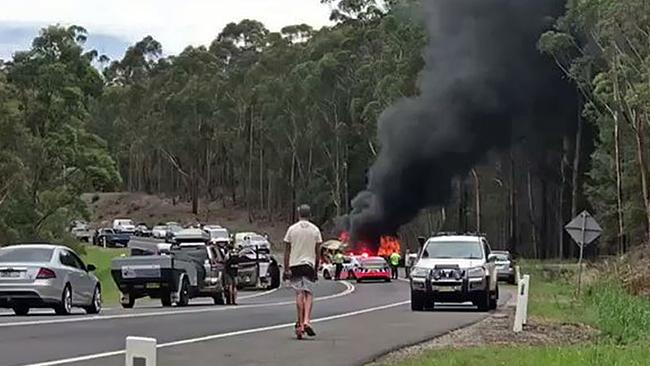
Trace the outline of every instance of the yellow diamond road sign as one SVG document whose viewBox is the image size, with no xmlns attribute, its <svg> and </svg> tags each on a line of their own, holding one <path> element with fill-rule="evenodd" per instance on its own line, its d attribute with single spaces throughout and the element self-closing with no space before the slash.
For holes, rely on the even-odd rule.
<svg viewBox="0 0 650 366">
<path fill-rule="evenodd" d="M 580 246 L 589 244 L 598 238 L 602 234 L 602 229 L 593 217 L 585 210 L 565 226 L 565 229 L 575 242 Z"/>
</svg>

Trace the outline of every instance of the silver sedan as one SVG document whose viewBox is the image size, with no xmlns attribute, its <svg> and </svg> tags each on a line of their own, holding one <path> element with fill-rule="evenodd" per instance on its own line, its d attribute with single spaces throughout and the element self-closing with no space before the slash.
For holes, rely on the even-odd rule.
<svg viewBox="0 0 650 366">
<path fill-rule="evenodd" d="M 29 244 L 4 247 L 0 248 L 0 308 L 12 308 L 17 315 L 26 315 L 31 308 L 53 308 L 58 315 L 67 315 L 71 313 L 73 307 L 80 307 L 90 314 L 100 313 L 102 304 L 100 283 L 93 273 L 95 266 L 91 265 L 86 266 L 77 254 L 68 247 L 53 245 Z"/>
</svg>

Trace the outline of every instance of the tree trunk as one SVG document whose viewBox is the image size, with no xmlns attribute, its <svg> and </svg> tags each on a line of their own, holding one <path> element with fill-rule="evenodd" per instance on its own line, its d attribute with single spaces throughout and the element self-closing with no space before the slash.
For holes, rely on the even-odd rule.
<svg viewBox="0 0 650 366">
<path fill-rule="evenodd" d="M 262 146 L 260 146 L 259 155 L 259 161 L 260 159 L 259 166 L 259 201 L 260 199 L 259 205 L 260 211 L 261 213 L 264 209 L 264 155 L 264 150 Z"/>
<path fill-rule="evenodd" d="M 481 233 L 481 205 L 480 182 L 480 178 L 475 167 L 471 171 L 471 172 L 474 179 L 475 197 L 476 222 L 476 229 L 477 233 Z"/>
<path fill-rule="evenodd" d="M 575 149 L 573 159 L 572 186 L 571 217 L 576 217 L 578 213 L 578 203 L 580 182 L 579 177 L 580 177 L 581 155 L 582 136 L 583 126 L 583 122 L 580 113 L 578 117 L 578 122 L 575 140 Z"/>
<path fill-rule="evenodd" d="M 199 207 L 199 184 L 198 174 L 196 168 L 192 168 L 191 176 L 190 181 L 190 190 L 192 206 L 192 212 L 194 215 L 198 215 Z"/>
<path fill-rule="evenodd" d="M 538 257 L 537 234 L 535 218 L 536 217 L 534 207 L 533 186 L 530 165 L 527 172 L 527 185 L 528 199 L 529 217 L 531 228 L 531 237 L 533 248 L 533 255 L 536 260 Z"/>
<path fill-rule="evenodd" d="M 624 219 L 623 202 L 622 169 L 620 147 L 620 122 L 618 113 L 614 113 L 614 135 L 616 182 L 617 198 L 617 215 L 618 231 L 617 235 L 618 253 L 622 255 L 625 250 L 624 245 Z"/>
<path fill-rule="evenodd" d="M 645 236 L 646 241 L 650 237 L 648 234 L 648 230 L 650 230 L 650 199 L 648 191 L 648 186 L 647 179 L 648 169 L 646 163 L 645 152 L 645 129 L 644 124 L 640 116 L 637 116 L 635 121 L 636 127 L 637 159 L 640 171 L 642 191 L 646 220 Z"/>
<path fill-rule="evenodd" d="M 516 218 L 517 214 L 516 200 L 517 196 L 516 192 L 515 165 L 514 158 L 512 150 L 509 157 L 510 167 L 509 187 L 510 191 L 509 198 L 509 212 L 510 216 L 509 229 L 509 250 L 513 253 L 517 253 L 517 222 Z"/>
<path fill-rule="evenodd" d="M 248 174 L 247 185 L 246 200 L 248 216 L 249 223 L 253 223 L 252 206 L 252 185 L 253 163 L 253 141 L 254 131 L 253 114 L 251 111 L 249 126 L 249 136 L 248 169 Z"/>
</svg>

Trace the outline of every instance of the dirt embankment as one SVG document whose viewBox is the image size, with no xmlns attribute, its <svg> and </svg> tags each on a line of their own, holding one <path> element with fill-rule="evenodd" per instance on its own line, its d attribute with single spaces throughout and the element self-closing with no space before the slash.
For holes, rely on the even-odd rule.
<svg viewBox="0 0 650 366">
<path fill-rule="evenodd" d="M 129 218 L 137 222 L 143 222 L 150 226 L 160 223 L 174 221 L 183 224 L 195 223 L 197 220 L 205 224 L 217 224 L 228 228 L 231 232 L 254 231 L 261 233 L 268 233 L 274 243 L 280 243 L 287 227 L 288 223 L 277 221 L 262 220 L 256 219 L 249 223 L 247 211 L 235 208 L 224 208 L 220 203 L 213 203 L 201 202 L 202 206 L 198 215 L 191 214 L 191 203 L 183 201 L 176 202 L 174 199 L 141 193 L 90 193 L 82 196 L 89 208 L 92 215 L 92 224 L 96 227 L 112 225 L 112 220 L 116 218 Z"/>
</svg>

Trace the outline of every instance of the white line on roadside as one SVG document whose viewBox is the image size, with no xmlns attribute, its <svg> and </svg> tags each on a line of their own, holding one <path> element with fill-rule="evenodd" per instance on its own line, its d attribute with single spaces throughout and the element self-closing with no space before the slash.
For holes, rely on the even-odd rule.
<svg viewBox="0 0 650 366">
<path fill-rule="evenodd" d="M 196 343 L 231 337 L 277 330 L 285 328 L 294 327 L 294 322 L 269 326 L 242 330 L 182 340 L 159 344 L 156 348 L 166 348 Z M 113 351 L 76 357 L 33 364 L 23 366 L 54 366 L 103 358 L 121 355 L 126 352 L 123 350 Z M 351 312 L 315 319 L 311 322 L 316 323 L 325 322 L 364 314 L 372 312 L 384 310 L 409 304 L 411 300 L 408 300 L 385 305 L 367 308 Z"/>
<path fill-rule="evenodd" d="M 242 310 L 246 309 L 290 305 L 296 303 L 292 300 L 272 303 L 220 307 L 218 308 L 185 309 L 181 310 L 177 309 L 167 311 L 147 312 L 131 314 L 102 315 L 86 317 L 66 318 L 45 320 L 25 321 L 6 323 L 0 323 L 0 328 L 56 324 L 65 323 L 72 323 L 120 319 L 143 318 L 149 317 L 170 316 L 215 312 L 230 310 Z M 355 287 L 346 281 L 341 282 L 346 286 L 346 290 L 336 294 L 315 298 L 314 301 L 320 301 L 329 300 L 348 295 L 355 291 Z"/>
</svg>

